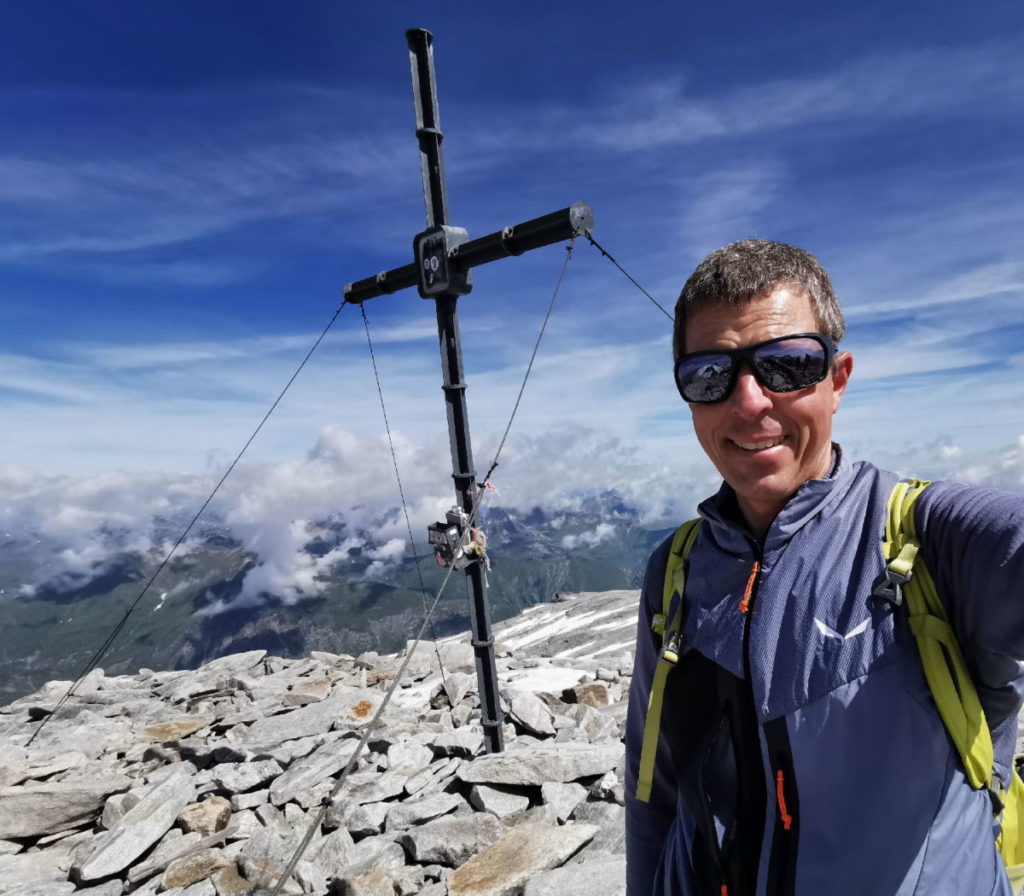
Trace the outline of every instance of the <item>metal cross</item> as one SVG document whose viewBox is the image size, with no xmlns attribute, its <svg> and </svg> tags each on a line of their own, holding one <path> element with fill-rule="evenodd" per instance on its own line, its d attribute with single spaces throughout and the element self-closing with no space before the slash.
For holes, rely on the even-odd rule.
<svg viewBox="0 0 1024 896">
<path fill-rule="evenodd" d="M 347 285 L 343 293 L 347 302 L 358 303 L 416 285 L 421 296 L 435 301 L 454 479 L 458 508 L 448 517 L 449 528 L 431 526 L 431 541 L 437 546 L 446 532 L 454 532 L 455 544 L 448 545 L 449 551 L 464 569 L 472 588 L 471 634 L 480 694 L 485 745 L 488 752 L 502 752 L 504 745 L 491 621 L 482 559 L 463 548 L 468 545 L 477 504 L 477 484 L 471 448 L 456 303 L 459 296 L 471 291 L 470 268 L 589 232 L 594 225 L 593 211 L 583 202 L 469 242 L 465 229 L 449 226 L 439 114 L 436 93 L 431 32 L 416 28 L 407 32 L 426 211 L 427 229 L 413 239 L 415 262 Z"/>
</svg>

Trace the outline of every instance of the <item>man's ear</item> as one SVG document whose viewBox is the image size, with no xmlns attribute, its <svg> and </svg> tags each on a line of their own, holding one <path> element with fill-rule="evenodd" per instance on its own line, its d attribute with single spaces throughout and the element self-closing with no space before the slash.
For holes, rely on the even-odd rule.
<svg viewBox="0 0 1024 896">
<path fill-rule="evenodd" d="M 846 350 L 835 358 L 831 375 L 833 387 L 833 414 L 837 412 L 842 398 L 853 370 L 853 355 Z"/>
</svg>

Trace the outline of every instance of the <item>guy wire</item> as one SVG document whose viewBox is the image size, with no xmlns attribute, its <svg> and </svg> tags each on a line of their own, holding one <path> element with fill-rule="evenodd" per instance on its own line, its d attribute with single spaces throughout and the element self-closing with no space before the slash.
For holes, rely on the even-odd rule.
<svg viewBox="0 0 1024 896">
<path fill-rule="evenodd" d="M 339 776 L 338 780 L 328 795 L 324 797 L 320 807 L 284 871 L 270 892 L 269 896 L 278 896 L 319 828 L 332 799 L 340 790 L 344 782 L 355 766 L 372 733 L 403 677 L 410 661 L 421 640 L 454 570 L 454 566 L 450 566 L 433 601 L 429 607 L 415 639 L 408 648 L 405 657 L 375 714 L 367 725 L 354 753 Z M 487 485 L 491 474 L 497 466 L 499 457 L 510 429 L 545 329 L 572 253 L 574 238 L 567 247 L 567 254 L 551 299 L 512 414 L 489 470 L 483 481 L 477 485 L 477 496 L 466 526 L 473 528 L 488 491 Z"/>
<path fill-rule="evenodd" d="M 387 437 L 396 478 L 411 549 L 420 583 L 424 612 L 428 607 L 427 591 L 420 566 L 405 496 L 385 405 L 383 393 L 364 303 L 360 303 L 359 306 L 366 334 L 369 353 L 374 374 Z M 447 693 L 447 682 L 444 668 L 437 643 L 437 639 L 432 616 L 426 615 L 430 625 L 430 632 L 439 666 L 443 687 Z"/>
<path fill-rule="evenodd" d="M 609 253 L 595 240 L 590 232 L 585 230 L 584 235 L 588 241 L 622 273 L 629 279 L 631 283 L 635 286 L 655 305 L 668 317 L 670 321 L 674 321 L 674 315 L 669 313 L 647 290 L 642 287 L 636 279 L 631 276 L 613 256 Z"/>
<path fill-rule="evenodd" d="M 335 322 L 345 304 L 344 300 L 337 308 L 330 319 L 305 356 L 227 469 L 139 593 L 110 633 L 48 715 L 44 716 L 36 730 L 27 741 L 29 747 L 45 726 L 48 720 L 56 714 L 73 694 L 84 679 L 98 664 L 117 638 L 130 616 L 191 531 L 252 443 Z"/>
<path fill-rule="evenodd" d="M 424 635 L 433 614 L 455 569 L 453 564 L 448 570 L 430 606 L 413 642 L 409 646 L 402 662 L 372 719 L 365 725 L 364 732 L 357 745 L 355 750 L 331 791 L 324 797 L 317 813 L 308 826 L 305 834 L 292 856 L 287 866 L 270 892 L 270 896 L 278 896 L 322 823 L 331 802 L 355 767 L 362 752 L 405 674 L 407 668 Z M 468 526 L 473 526 L 486 492 L 480 487 L 477 496 L 478 500 L 468 520 Z"/>
</svg>

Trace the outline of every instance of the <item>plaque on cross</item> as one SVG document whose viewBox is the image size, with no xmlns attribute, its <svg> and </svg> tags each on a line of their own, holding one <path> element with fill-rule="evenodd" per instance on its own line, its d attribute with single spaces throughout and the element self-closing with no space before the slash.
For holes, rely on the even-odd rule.
<svg viewBox="0 0 1024 896">
<path fill-rule="evenodd" d="M 435 302 L 456 497 L 459 511 L 451 522 L 456 531 L 476 519 L 477 485 L 471 447 L 456 304 L 458 297 L 471 291 L 471 268 L 590 232 L 595 221 L 591 209 L 582 202 L 471 241 L 463 228 L 449 226 L 440 123 L 436 93 L 431 32 L 421 29 L 406 31 L 411 71 L 426 212 L 426 230 L 413 238 L 414 262 L 347 285 L 344 290 L 345 301 L 355 304 L 416 285 L 421 296 Z M 504 745 L 492 630 L 482 558 L 462 555 L 462 564 L 471 586 L 471 637 L 478 680 L 486 751 L 500 752 Z M 454 538 L 470 537 L 470 532 L 457 531 Z"/>
</svg>

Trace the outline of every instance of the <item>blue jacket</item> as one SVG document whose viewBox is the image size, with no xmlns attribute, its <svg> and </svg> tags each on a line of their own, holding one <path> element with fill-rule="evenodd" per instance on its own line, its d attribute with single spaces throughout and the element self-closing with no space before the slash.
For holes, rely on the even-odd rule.
<svg viewBox="0 0 1024 896">
<path fill-rule="evenodd" d="M 837 448 L 831 476 L 806 482 L 775 519 L 761 544 L 741 524 L 733 492 L 727 485 L 698 508 L 704 523 L 691 553 L 684 598 L 683 653 L 667 684 L 651 801 L 643 804 L 633 798 L 650 685 L 659 645 L 649 626 L 660 605 L 669 539 L 651 556 L 643 589 L 627 726 L 627 896 L 983 896 L 1012 896 L 995 847 L 990 795 L 970 788 L 931 697 L 904 610 L 870 594 L 884 576 L 880 546 L 888 495 L 897 478 L 866 463 L 848 463 Z M 993 736 L 999 774 L 1006 782 L 1016 736 L 1016 719 L 1024 692 L 1024 502 L 1018 495 L 942 481 L 926 489 L 916 508 L 926 561 L 970 666 Z"/>
</svg>

